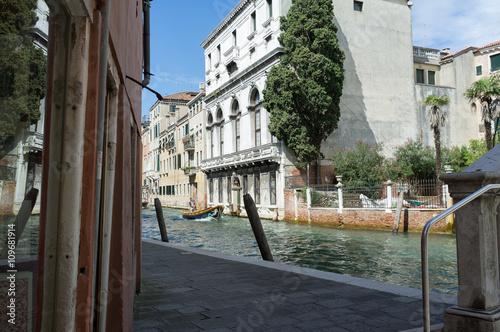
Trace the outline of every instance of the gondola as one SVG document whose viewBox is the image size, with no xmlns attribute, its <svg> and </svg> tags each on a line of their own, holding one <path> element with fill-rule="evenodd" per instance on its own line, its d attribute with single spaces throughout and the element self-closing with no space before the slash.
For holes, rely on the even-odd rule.
<svg viewBox="0 0 500 332">
<path fill-rule="evenodd" d="M 193 212 L 187 211 L 182 211 L 182 214 L 183 218 L 188 219 L 197 219 L 212 218 L 218 220 L 220 217 L 222 213 L 224 208 L 222 205 L 217 205 L 219 206 L 210 207 L 202 210 L 198 210 Z"/>
</svg>

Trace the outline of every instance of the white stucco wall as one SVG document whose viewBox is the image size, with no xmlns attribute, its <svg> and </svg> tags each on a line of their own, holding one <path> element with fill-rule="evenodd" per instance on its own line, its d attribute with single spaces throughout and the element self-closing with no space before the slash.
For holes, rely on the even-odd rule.
<svg viewBox="0 0 500 332">
<path fill-rule="evenodd" d="M 373 0 L 363 1 L 363 12 L 354 11 L 352 1 L 333 0 L 335 20 L 334 21 L 338 28 L 339 43 L 345 54 L 344 68 L 345 72 L 343 95 L 341 99 L 341 116 L 338 127 L 323 146 L 322 151 L 326 156 L 334 147 L 352 147 L 358 139 L 371 143 L 384 143 L 386 153 L 391 154 L 393 146 L 403 143 L 407 137 L 416 138 L 419 134 L 416 125 L 417 119 L 414 88 L 412 36 L 411 25 L 411 10 L 406 1 L 391 1 Z"/>
<path fill-rule="evenodd" d="M 441 66 L 441 80 L 444 85 L 453 86 L 456 92 L 450 99 L 450 103 L 452 112 L 450 113 L 449 122 L 453 131 L 449 143 L 451 145 L 467 145 L 470 139 L 475 139 L 479 138 L 479 134 L 480 116 L 479 112 L 475 113 L 471 112 L 471 105 L 467 99 L 463 96 L 465 92 L 476 79 L 475 71 L 474 56 L 472 51 L 470 51 L 447 61 L 443 62 Z"/>
</svg>

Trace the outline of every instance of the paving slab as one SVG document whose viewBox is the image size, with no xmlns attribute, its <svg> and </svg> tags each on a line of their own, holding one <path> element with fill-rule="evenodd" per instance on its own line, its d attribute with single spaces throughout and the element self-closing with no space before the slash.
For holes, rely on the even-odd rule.
<svg viewBox="0 0 500 332">
<path fill-rule="evenodd" d="M 421 294 L 420 290 L 358 278 L 250 258 L 217 253 L 146 239 L 142 241 L 142 292 L 135 297 L 134 310 L 134 330 L 177 331 L 236 331 L 240 332 L 269 331 L 399 331 L 416 329 L 423 325 Z M 431 324 L 442 324 L 444 309 L 456 304 L 456 295 L 431 294 Z"/>
</svg>

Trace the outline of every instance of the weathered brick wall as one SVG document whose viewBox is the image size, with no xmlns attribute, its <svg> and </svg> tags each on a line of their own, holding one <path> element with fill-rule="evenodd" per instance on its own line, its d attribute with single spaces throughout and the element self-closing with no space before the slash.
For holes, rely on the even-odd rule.
<svg viewBox="0 0 500 332">
<path fill-rule="evenodd" d="M 395 218 L 395 210 L 389 213 L 384 210 L 366 209 L 343 209 L 343 213 L 338 213 L 337 209 L 327 208 L 313 208 L 309 211 L 310 215 L 311 224 L 327 226 L 380 229 L 392 230 Z M 406 209 L 402 211 L 399 230 L 402 231 L 421 231 L 426 222 L 444 210 L 432 210 Z M 299 201 L 297 205 L 297 219 L 295 219 L 294 198 L 294 192 L 289 190 L 285 192 L 285 220 L 295 222 L 308 223 L 308 213 L 307 206 Z M 446 220 L 441 221 L 432 228 L 432 232 L 450 232 L 450 225 L 447 226 Z"/>
<path fill-rule="evenodd" d="M 0 215 L 12 215 L 13 213 L 14 201 L 15 195 L 16 183 L 8 181 L 0 181 Z"/>
</svg>

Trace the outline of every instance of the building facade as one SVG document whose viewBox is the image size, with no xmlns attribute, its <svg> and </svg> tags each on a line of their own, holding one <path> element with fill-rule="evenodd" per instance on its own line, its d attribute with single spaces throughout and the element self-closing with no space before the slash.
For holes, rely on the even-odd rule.
<svg viewBox="0 0 500 332">
<path fill-rule="evenodd" d="M 184 92 L 164 97 L 162 101 L 157 101 L 150 109 L 150 122 L 147 131 L 143 135 L 143 147 L 149 141 L 148 155 L 144 154 L 143 182 L 145 199 L 152 205 L 154 198 L 159 198 L 163 205 L 172 206 L 187 207 L 192 197 L 199 207 L 205 207 L 207 203 L 206 186 L 206 175 L 200 170 L 200 165 L 205 153 L 205 129 L 206 115 L 203 111 L 203 98 L 205 94 L 204 84 L 200 83 L 200 92 Z"/>
<path fill-rule="evenodd" d="M 143 116 L 141 125 L 142 125 L 141 135 L 142 149 L 142 204 L 146 205 L 150 204 L 151 200 L 151 188 L 152 184 L 150 180 L 147 175 L 152 171 L 152 164 L 149 160 L 150 156 L 150 124 L 149 115 L 147 116 Z"/>
<path fill-rule="evenodd" d="M 245 215 L 242 195 L 248 193 L 252 196 L 259 210 L 260 215 L 265 218 L 282 219 L 284 215 L 283 191 L 285 178 L 286 167 L 294 165 L 282 143 L 278 141 L 268 132 L 269 114 L 262 106 L 262 92 L 265 87 L 266 76 L 271 67 L 278 63 L 283 50 L 277 39 L 280 33 L 279 18 L 288 11 L 292 1 L 263 0 L 259 1 L 241 1 L 201 44 L 205 51 L 206 71 L 206 95 L 204 99 L 206 116 L 206 155 L 200 166 L 207 175 L 208 206 L 224 204 L 226 213 Z"/>
<path fill-rule="evenodd" d="M 262 94 L 269 69 L 278 62 L 283 50 L 277 39 L 281 32 L 279 28 L 279 17 L 285 15 L 291 6 L 291 1 L 248 1 L 242 0 L 200 45 L 205 49 L 207 95 L 205 99 L 207 116 L 207 159 L 202 162 L 202 168 L 207 174 L 208 203 L 212 205 L 224 203 L 233 213 L 241 211 L 241 194 L 248 192 L 253 196 L 262 216 L 281 219 L 284 207 L 283 191 L 287 184 L 287 177 L 296 173 L 293 155 L 268 132 L 269 114 L 262 106 Z M 344 69 L 345 75 L 339 126 L 322 145 L 321 151 L 327 156 L 334 148 L 353 147 L 356 141 L 361 140 L 373 144 L 383 142 L 386 154 L 391 154 L 394 147 L 402 143 L 408 137 L 418 137 L 419 133 L 417 128 L 418 114 L 415 98 L 411 28 L 411 3 L 405 0 L 391 1 L 334 1 L 333 5 L 340 47 L 345 53 Z"/>
<path fill-rule="evenodd" d="M 439 96 L 446 95 L 451 99 L 446 108 L 448 115 L 444 126 L 441 131 L 441 143 L 449 147 L 454 146 L 468 145 L 470 139 L 484 138 L 485 127 L 479 111 L 473 111 L 472 103 L 463 95 L 473 82 L 489 75 L 500 73 L 500 40 L 481 47 L 468 47 L 450 54 L 448 49 L 438 50 L 414 46 L 415 94 L 419 117 L 417 123 L 421 138 L 426 145 L 433 145 L 433 139 L 432 132 L 428 130 L 429 122 L 427 111 L 428 107 L 422 104 L 427 96 L 433 94 Z"/>
</svg>

